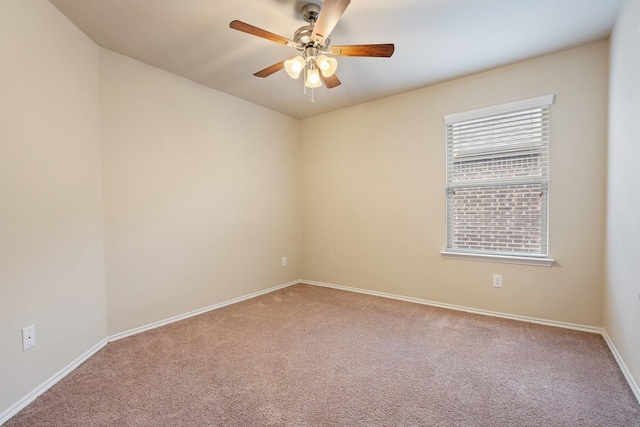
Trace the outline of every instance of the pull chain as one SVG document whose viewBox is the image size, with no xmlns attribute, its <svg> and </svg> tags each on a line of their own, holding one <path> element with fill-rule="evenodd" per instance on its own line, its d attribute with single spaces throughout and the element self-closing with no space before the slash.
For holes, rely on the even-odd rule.
<svg viewBox="0 0 640 427">
<path fill-rule="evenodd" d="M 307 93 L 307 88 L 305 83 L 306 81 L 307 76 L 307 72 L 306 65 L 304 69 L 302 84 L 303 82 L 303 93 L 305 97 Z"/>
</svg>

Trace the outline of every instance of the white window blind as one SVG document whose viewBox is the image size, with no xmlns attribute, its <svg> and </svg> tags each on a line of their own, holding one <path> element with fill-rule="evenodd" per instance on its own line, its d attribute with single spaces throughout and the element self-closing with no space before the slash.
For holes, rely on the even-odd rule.
<svg viewBox="0 0 640 427">
<path fill-rule="evenodd" d="M 547 96 L 445 117 L 447 128 L 447 251 L 532 257 L 547 257 L 548 251 L 549 111 L 554 95 Z"/>
</svg>

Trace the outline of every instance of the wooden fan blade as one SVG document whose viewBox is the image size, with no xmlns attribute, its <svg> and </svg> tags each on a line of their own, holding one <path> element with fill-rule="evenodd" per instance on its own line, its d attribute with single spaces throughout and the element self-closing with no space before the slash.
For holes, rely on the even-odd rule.
<svg viewBox="0 0 640 427">
<path fill-rule="evenodd" d="M 254 72 L 254 76 L 263 78 L 267 77 L 276 72 L 279 71 L 284 68 L 284 64 L 285 60 L 283 60 L 255 73 Z"/>
<path fill-rule="evenodd" d="M 318 18 L 315 24 L 311 39 L 316 42 L 322 44 L 324 41 L 330 34 L 346 9 L 350 2 L 350 0 L 325 0 L 322 5 Z"/>
<path fill-rule="evenodd" d="M 360 45 L 338 46 L 331 46 L 331 54 L 335 56 L 350 56 L 373 57 L 391 57 L 395 50 L 394 44 L 372 44 L 368 45 Z"/>
<path fill-rule="evenodd" d="M 235 20 L 229 23 L 230 28 L 243 32 L 256 36 L 278 43 L 293 47 L 297 46 L 295 42 L 286 38 L 267 31 L 243 22 L 238 20 Z"/>
<path fill-rule="evenodd" d="M 329 89 L 339 86 L 341 83 L 337 76 L 334 73 L 331 77 L 326 77 L 320 73 L 320 77 L 324 85 Z"/>
</svg>

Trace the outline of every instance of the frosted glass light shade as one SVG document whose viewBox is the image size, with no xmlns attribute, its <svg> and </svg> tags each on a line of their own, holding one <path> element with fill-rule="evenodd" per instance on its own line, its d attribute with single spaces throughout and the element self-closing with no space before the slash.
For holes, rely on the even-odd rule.
<svg viewBox="0 0 640 427">
<path fill-rule="evenodd" d="M 324 55 L 319 55 L 316 61 L 318 67 L 323 75 L 323 76 L 328 77 L 332 76 L 336 72 L 337 66 L 337 61 L 335 58 L 331 58 Z"/>
<path fill-rule="evenodd" d="M 320 75 L 318 69 L 310 69 L 307 73 L 307 78 L 305 83 L 305 87 L 306 86 L 310 88 L 316 88 L 321 86 L 322 84 L 320 77 Z"/>
<path fill-rule="evenodd" d="M 284 65 L 285 70 L 291 78 L 297 79 L 305 66 L 305 60 L 299 56 L 289 60 L 285 60 Z"/>
</svg>

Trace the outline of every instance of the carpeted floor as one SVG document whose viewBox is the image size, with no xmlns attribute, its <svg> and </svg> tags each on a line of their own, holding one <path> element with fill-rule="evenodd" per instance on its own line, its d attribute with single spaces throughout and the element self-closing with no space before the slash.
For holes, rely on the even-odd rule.
<svg viewBox="0 0 640 427">
<path fill-rule="evenodd" d="M 640 406 L 600 335 L 464 313 L 371 296 L 300 284 L 112 343 L 107 346 L 6 423 L 6 427 L 29 426 L 344 426 L 640 426 Z"/>
</svg>

